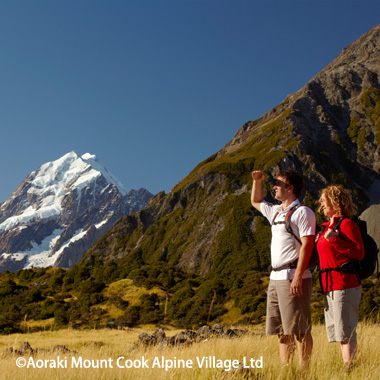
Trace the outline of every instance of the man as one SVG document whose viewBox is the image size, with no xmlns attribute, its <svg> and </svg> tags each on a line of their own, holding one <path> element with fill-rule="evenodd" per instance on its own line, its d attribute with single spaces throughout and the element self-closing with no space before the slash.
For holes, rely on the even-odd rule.
<svg viewBox="0 0 380 380">
<path fill-rule="evenodd" d="M 311 274 L 307 267 L 314 244 L 315 228 L 315 216 L 312 210 L 305 206 L 298 206 L 291 215 L 290 225 L 294 235 L 286 230 L 285 220 L 288 213 L 292 208 L 300 204 L 298 199 L 302 193 L 303 185 L 302 177 L 295 170 L 289 170 L 277 172 L 277 181 L 273 188 L 275 192 L 275 199 L 282 201 L 281 205 L 274 205 L 263 200 L 262 185 L 265 176 L 262 171 L 252 171 L 253 183 L 251 201 L 252 205 L 268 219 L 272 226 L 271 257 L 271 265 L 272 265 L 268 290 L 266 328 L 266 335 L 279 335 L 279 347 L 281 364 L 285 365 L 291 362 L 295 348 L 294 336 L 296 339 L 300 365 L 307 367 L 311 356 L 313 341 L 311 335 L 311 310 L 310 303 L 312 283 Z"/>
</svg>

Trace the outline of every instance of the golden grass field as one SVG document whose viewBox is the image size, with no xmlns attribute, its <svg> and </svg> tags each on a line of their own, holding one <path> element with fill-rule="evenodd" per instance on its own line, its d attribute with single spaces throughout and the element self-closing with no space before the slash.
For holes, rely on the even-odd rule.
<svg viewBox="0 0 380 380">
<path fill-rule="evenodd" d="M 299 370 L 296 355 L 291 366 L 282 368 L 279 363 L 278 356 L 277 337 L 267 337 L 262 334 L 262 329 L 252 327 L 247 334 L 238 338 L 211 338 L 205 341 L 187 346 L 175 347 L 155 347 L 131 349 L 141 332 L 153 333 L 154 329 L 106 330 L 64 330 L 0 336 L 1 380 L 27 379 L 34 380 L 75 379 L 103 379 L 107 380 L 120 379 L 146 380 L 167 379 L 319 379 L 361 379 L 380 379 L 380 325 L 360 323 L 358 327 L 358 358 L 356 366 L 348 373 L 344 371 L 339 347 L 337 343 L 327 343 L 324 325 L 313 326 L 314 350 L 309 370 Z M 3 352 L 9 347 L 19 348 L 22 342 L 27 342 L 34 348 L 44 350 L 32 356 L 24 356 L 25 362 L 43 368 L 18 368 L 16 364 L 17 355 Z M 226 366 L 234 360 L 241 362 L 245 359 L 246 367 L 257 364 L 263 367 L 225 371 L 217 366 L 222 363 Z M 211 363 L 211 368 L 201 368 L 197 360 L 215 356 L 215 364 Z M 51 352 L 54 345 L 65 345 L 72 353 Z M 148 368 L 124 368 L 131 363 L 138 366 L 143 357 Z M 179 366 L 182 368 L 161 368 L 162 358 L 167 366 Z M 166 335 L 171 336 L 179 331 L 166 330 Z M 80 359 L 86 368 L 74 368 L 80 365 Z M 58 366 L 58 359 L 62 368 L 50 368 L 50 366 Z M 262 362 L 254 362 L 262 357 Z M 187 364 L 188 368 L 183 368 Z"/>
</svg>

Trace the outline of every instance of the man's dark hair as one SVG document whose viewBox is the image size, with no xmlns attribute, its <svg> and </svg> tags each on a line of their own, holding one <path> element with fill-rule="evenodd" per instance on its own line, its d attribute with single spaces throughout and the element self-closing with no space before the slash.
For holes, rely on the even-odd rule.
<svg viewBox="0 0 380 380">
<path fill-rule="evenodd" d="M 301 195 L 303 190 L 303 180 L 301 175 L 297 172 L 291 169 L 287 169 L 287 170 L 280 171 L 277 173 L 277 177 L 281 177 L 285 178 L 288 184 L 293 186 L 293 192 L 298 199 Z"/>
</svg>

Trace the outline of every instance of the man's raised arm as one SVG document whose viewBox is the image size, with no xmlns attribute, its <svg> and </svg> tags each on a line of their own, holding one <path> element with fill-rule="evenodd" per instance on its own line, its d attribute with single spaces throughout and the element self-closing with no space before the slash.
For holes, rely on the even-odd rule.
<svg viewBox="0 0 380 380">
<path fill-rule="evenodd" d="M 263 196 L 262 187 L 262 182 L 264 179 L 264 175 L 262 171 L 253 171 L 252 173 L 253 183 L 251 196 L 251 200 L 252 206 L 261 212 L 261 204 L 264 200 Z"/>
</svg>

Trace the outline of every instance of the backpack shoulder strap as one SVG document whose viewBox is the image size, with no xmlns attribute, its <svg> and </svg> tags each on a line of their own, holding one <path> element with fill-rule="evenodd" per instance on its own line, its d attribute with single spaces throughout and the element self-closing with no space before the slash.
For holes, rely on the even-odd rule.
<svg viewBox="0 0 380 380">
<path fill-rule="evenodd" d="M 300 206 L 304 206 L 304 204 L 299 203 L 290 210 L 289 211 L 286 216 L 285 225 L 287 232 L 288 232 L 293 235 L 296 240 L 297 240 L 299 244 L 302 244 L 301 240 L 293 231 L 291 227 L 290 220 L 291 222 L 291 217 L 294 211 L 300 207 Z"/>
<path fill-rule="evenodd" d="M 286 225 L 290 223 L 291 214 L 300 206 L 302 206 L 302 204 L 297 204 L 297 205 L 290 209 L 287 214 L 285 220 L 286 221 L 275 222 L 275 220 L 279 213 L 278 210 L 273 216 L 271 224 L 284 224 Z M 288 227 L 285 228 L 288 230 Z"/>
<path fill-rule="evenodd" d="M 276 212 L 272 220 L 271 225 L 273 225 L 276 218 L 279 213 L 280 212 Z"/>
<path fill-rule="evenodd" d="M 342 216 L 338 221 L 336 225 L 335 225 L 333 229 L 336 233 L 337 232 L 339 227 L 340 227 L 341 224 L 344 219 L 349 218 L 345 216 Z"/>
</svg>

